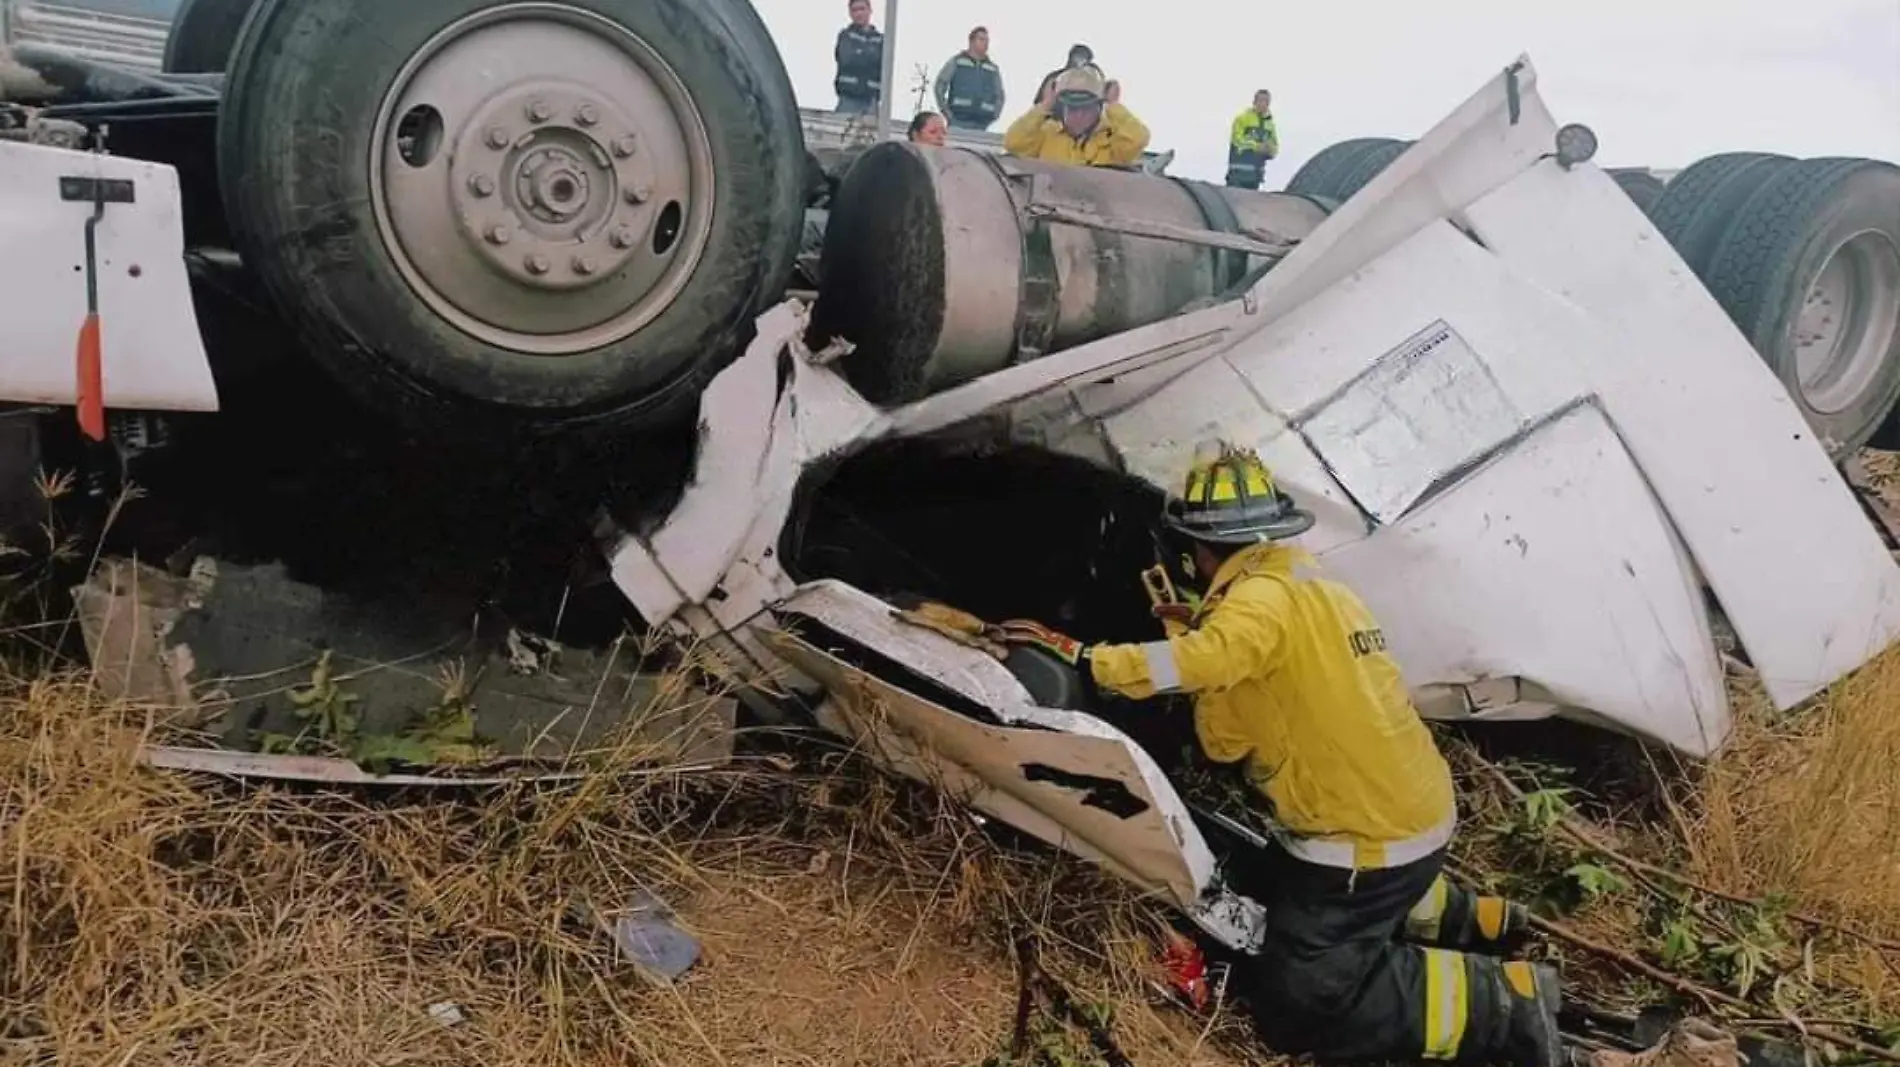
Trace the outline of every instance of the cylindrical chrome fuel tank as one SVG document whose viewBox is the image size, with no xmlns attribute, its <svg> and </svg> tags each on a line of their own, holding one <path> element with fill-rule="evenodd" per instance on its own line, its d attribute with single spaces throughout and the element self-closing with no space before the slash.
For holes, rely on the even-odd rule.
<svg viewBox="0 0 1900 1067">
<path fill-rule="evenodd" d="M 1010 365 L 1154 322 L 1231 286 L 1266 260 L 1239 252 L 1036 217 L 1038 207 L 1106 223 L 1151 224 L 1285 242 L 1301 240 L 1322 222 L 1328 209 L 1299 195 L 1251 192 L 1182 179 L 1107 169 L 1030 162 L 967 149 L 888 143 L 866 152 L 849 171 L 834 198 L 820 263 L 821 286 L 811 329 L 815 343 L 842 336 L 856 347 L 843 363 L 847 376 L 868 399 L 885 404 L 912 401 Z"/>
</svg>

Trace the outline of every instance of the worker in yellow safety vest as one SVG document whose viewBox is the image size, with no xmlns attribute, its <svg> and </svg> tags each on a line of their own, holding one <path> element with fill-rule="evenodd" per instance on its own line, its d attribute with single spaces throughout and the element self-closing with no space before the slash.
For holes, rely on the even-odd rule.
<svg viewBox="0 0 1900 1067">
<path fill-rule="evenodd" d="M 1281 1052 L 1337 1061 L 1451 1060 L 1551 1067 L 1567 1062 L 1557 1028 L 1558 974 L 1547 965 L 1503 959 L 1529 924 L 1523 907 L 1451 886 L 1442 873 L 1456 818 L 1450 769 L 1412 703 L 1379 623 L 1351 589 L 1322 575 L 1311 555 L 1288 543 L 1316 521 L 1283 492 L 1255 453 L 1214 441 L 1199 451 L 1179 496 L 1168 503 L 1163 523 L 1180 539 L 1202 593 L 1198 606 L 1157 606 L 1168 636 L 1150 643 L 1085 645 L 1032 621 L 1002 623 L 1004 640 L 1041 648 L 1074 665 L 1097 689 L 1140 700 L 1175 692 L 1192 696 L 1195 734 L 1211 762 L 1242 765 L 1273 831 L 1271 849 L 1227 877 L 1265 906 L 1267 930 L 1253 966 L 1250 999 L 1262 1038 Z"/>
<path fill-rule="evenodd" d="M 1122 104 L 1105 102 L 1106 80 L 1099 68 L 1086 65 L 1065 70 L 1056 78 L 1047 94 L 1007 129 L 1004 139 L 1005 152 L 1023 158 L 1048 162 L 1100 166 L 1123 166 L 1137 163 L 1150 140 L 1150 130 Z"/>
<path fill-rule="evenodd" d="M 1228 149 L 1228 165 L 1225 185 L 1258 191 L 1263 181 L 1265 165 L 1279 154 L 1279 141 L 1275 121 L 1271 111 L 1271 93 L 1263 89 L 1255 93 L 1252 106 L 1238 115 L 1232 122 Z"/>
</svg>

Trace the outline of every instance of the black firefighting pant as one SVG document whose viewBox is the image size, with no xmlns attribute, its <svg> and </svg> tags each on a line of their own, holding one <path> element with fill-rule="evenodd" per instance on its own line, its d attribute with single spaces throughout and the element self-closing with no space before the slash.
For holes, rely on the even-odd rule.
<svg viewBox="0 0 1900 1067">
<path fill-rule="evenodd" d="M 1500 950 L 1504 902 L 1471 894 L 1443 880 L 1443 851 L 1407 866 L 1355 872 L 1304 862 L 1275 846 L 1236 873 L 1244 889 L 1266 906 L 1268 930 L 1247 986 L 1255 1024 L 1264 1041 L 1281 1053 L 1309 1055 L 1321 1061 L 1506 1061 L 1513 998 L 1501 961 L 1481 953 Z"/>
</svg>

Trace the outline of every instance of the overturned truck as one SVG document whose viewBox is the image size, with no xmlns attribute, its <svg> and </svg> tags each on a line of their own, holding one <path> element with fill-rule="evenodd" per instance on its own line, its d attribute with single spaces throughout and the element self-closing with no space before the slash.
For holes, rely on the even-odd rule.
<svg viewBox="0 0 1900 1067">
<path fill-rule="evenodd" d="M 1706 756 L 1732 726 L 1716 629 L 1729 626 L 1778 707 L 1807 700 L 1888 646 L 1900 628 L 1900 571 L 1833 464 L 1842 446 L 1624 187 L 1592 164 L 1590 131 L 1557 125 L 1522 58 L 1350 190 L 1259 195 L 1149 174 L 1057 169 L 971 149 L 882 145 L 858 157 L 831 194 L 816 300 L 785 296 L 808 190 L 790 87 L 756 16 L 744 2 L 513 4 L 260 0 L 206 63 L 228 76 L 134 74 L 112 101 L 75 99 L 104 76 L 97 64 L 28 53 L 48 89 L 0 148 L 9 421 L 51 420 L 128 449 L 149 439 L 126 428 L 149 412 L 216 410 L 227 359 L 198 333 L 186 279 L 242 274 L 297 331 L 301 352 L 376 412 L 443 437 L 619 435 L 687 421 L 682 477 L 645 510 L 603 514 L 597 533 L 614 584 L 648 625 L 712 648 L 758 719 L 807 722 L 855 739 L 889 767 L 954 789 L 974 807 L 1160 893 L 1237 951 L 1256 943 L 1261 912 L 1221 877 L 1224 858 L 1260 839 L 1186 797 L 1165 715 L 1091 698 L 1063 666 L 1027 651 L 982 649 L 903 622 L 893 609 L 924 598 L 992 617 L 1039 616 L 1089 641 L 1155 637 L 1143 583 L 1161 496 L 1201 439 L 1219 435 L 1256 448 L 1319 519 L 1303 542 L 1378 612 L 1423 713 L 1445 721 L 1577 717 Z M 1816 287 L 1852 303 L 1853 354 L 1891 365 L 1900 324 L 1886 270 L 1896 217 L 1833 208 L 1817 178 L 1775 270 L 1750 274 L 1750 306 L 1793 330 Z M 1879 194 L 1894 168 L 1855 160 L 1852 204 Z"/>
</svg>

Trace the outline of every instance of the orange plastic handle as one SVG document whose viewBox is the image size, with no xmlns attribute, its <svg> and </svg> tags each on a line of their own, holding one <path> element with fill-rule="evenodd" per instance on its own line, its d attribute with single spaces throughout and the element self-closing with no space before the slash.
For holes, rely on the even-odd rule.
<svg viewBox="0 0 1900 1067">
<path fill-rule="evenodd" d="M 106 424 L 103 397 L 103 378 L 100 318 L 96 312 L 89 312 L 79 332 L 77 347 L 77 418 L 82 433 L 95 442 L 104 440 L 106 436 Z"/>
</svg>

